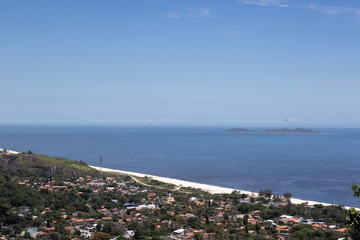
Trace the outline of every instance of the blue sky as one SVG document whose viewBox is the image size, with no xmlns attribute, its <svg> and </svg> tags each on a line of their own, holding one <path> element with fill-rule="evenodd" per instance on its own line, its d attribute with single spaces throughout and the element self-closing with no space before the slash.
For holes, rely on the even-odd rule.
<svg viewBox="0 0 360 240">
<path fill-rule="evenodd" d="M 242 126 L 340 126 L 347 127 L 360 126 L 360 2 L 356 0 L 195 0 L 166 0 L 106 1 L 79 0 L 74 1 L 0 1 L 0 89 L 0 124 L 92 124 L 109 125 Z"/>
</svg>

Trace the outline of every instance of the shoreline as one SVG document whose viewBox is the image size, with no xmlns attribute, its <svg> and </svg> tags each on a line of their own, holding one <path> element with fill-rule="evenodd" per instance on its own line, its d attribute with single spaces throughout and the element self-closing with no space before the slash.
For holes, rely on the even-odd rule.
<svg viewBox="0 0 360 240">
<path fill-rule="evenodd" d="M 172 184 L 178 187 L 188 187 L 197 189 L 214 194 L 230 194 L 234 191 L 238 191 L 245 194 L 250 195 L 258 196 L 258 193 L 254 192 L 237 189 L 230 188 L 217 186 L 213 185 L 199 183 L 188 181 L 171 178 L 152 175 L 134 172 L 107 168 L 102 168 L 102 171 L 107 172 L 111 172 L 118 173 L 131 176 L 142 177 L 142 178 L 146 176 L 158 181 L 166 183 Z M 337 206 L 337 204 L 333 204 L 327 203 L 308 200 L 304 200 L 296 198 L 291 198 L 291 203 L 296 204 L 302 204 L 304 203 L 310 206 L 316 205 L 320 204 L 326 206 Z M 88 166 L 100 171 L 100 167 L 92 166 Z M 344 205 L 345 209 L 349 209 L 352 207 L 345 206 Z M 360 211 L 360 208 L 354 208 L 358 211 Z"/>
<path fill-rule="evenodd" d="M 222 187 L 208 184 L 199 183 L 183 180 L 176 179 L 167 177 L 163 177 L 135 172 L 121 170 L 106 168 L 102 168 L 102 171 L 107 172 L 111 172 L 118 173 L 126 175 L 134 176 L 142 178 L 146 176 L 158 181 L 174 185 L 178 187 L 187 187 L 197 189 L 213 194 L 230 194 L 234 191 L 238 191 L 245 194 L 249 195 L 258 196 L 258 193 L 244 190 L 230 188 L 226 187 Z M 320 204 L 326 206 L 338 206 L 338 204 L 333 204 L 309 200 L 305 200 L 296 198 L 290 198 L 291 202 L 294 204 L 302 204 L 304 203 L 310 206 L 316 205 Z M 15 151 L 6 149 L 7 153 L 12 154 L 20 154 L 20 152 Z M 360 208 L 354 207 L 344 206 L 345 210 L 346 209 L 354 208 L 355 210 L 360 212 Z M 100 167 L 88 165 L 88 166 L 97 170 L 100 170 Z M 4 151 L 4 149 L 0 148 L 0 152 Z"/>
<path fill-rule="evenodd" d="M 5 149 L 7 153 L 14 154 L 19 154 L 20 152 L 15 151 L 6 149 L 0 148 L 0 152 L 3 152 Z"/>
</svg>

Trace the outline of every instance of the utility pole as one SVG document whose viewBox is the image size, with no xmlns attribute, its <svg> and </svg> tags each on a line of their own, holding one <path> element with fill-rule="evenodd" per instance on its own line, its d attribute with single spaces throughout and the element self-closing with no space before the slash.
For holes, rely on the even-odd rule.
<svg viewBox="0 0 360 240">
<path fill-rule="evenodd" d="M 102 181 L 102 157 L 100 157 L 100 172 L 99 181 Z"/>
</svg>

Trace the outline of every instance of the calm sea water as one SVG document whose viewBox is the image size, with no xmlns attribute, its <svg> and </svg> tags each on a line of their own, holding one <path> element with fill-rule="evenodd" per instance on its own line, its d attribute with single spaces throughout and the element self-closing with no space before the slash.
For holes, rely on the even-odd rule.
<svg viewBox="0 0 360 240">
<path fill-rule="evenodd" d="M 20 151 L 26 151 L 30 150 L 35 153 L 84 161 L 91 165 L 98 165 L 100 156 L 102 156 L 104 167 L 138 172 L 251 191 L 258 191 L 262 189 L 271 189 L 274 193 L 281 194 L 289 191 L 296 198 L 360 207 L 359 201 L 354 197 L 351 191 L 351 186 L 353 182 L 360 184 L 360 129 L 314 129 L 326 133 L 317 135 L 307 134 L 235 134 L 223 133 L 228 128 L 174 127 L 91 127 L 47 126 L 0 126 L 0 147 Z"/>
</svg>

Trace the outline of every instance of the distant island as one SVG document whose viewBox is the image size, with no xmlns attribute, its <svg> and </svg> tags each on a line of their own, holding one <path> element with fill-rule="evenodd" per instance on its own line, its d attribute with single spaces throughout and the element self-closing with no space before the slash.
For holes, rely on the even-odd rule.
<svg viewBox="0 0 360 240">
<path fill-rule="evenodd" d="M 225 133 L 262 133 L 281 134 L 318 134 L 322 133 L 311 129 L 298 128 L 292 129 L 285 129 L 287 128 L 281 129 L 267 129 L 260 131 L 255 131 L 247 129 L 241 128 L 233 128 L 226 130 Z"/>
<path fill-rule="evenodd" d="M 255 131 L 242 128 L 232 128 L 225 131 L 227 133 L 255 133 Z"/>
</svg>

